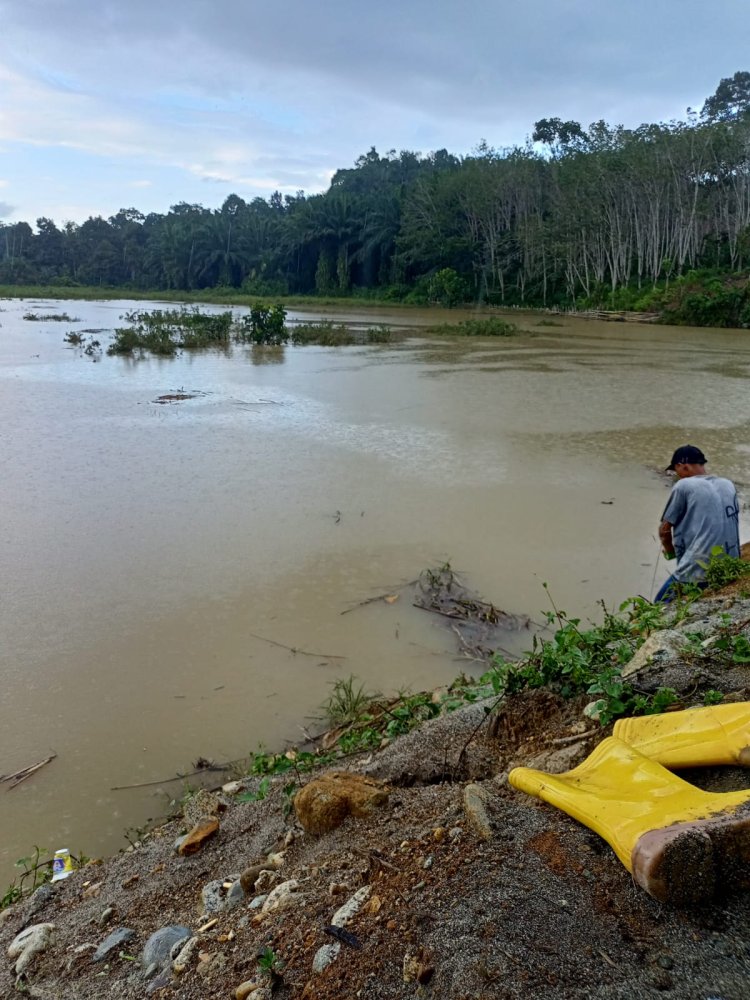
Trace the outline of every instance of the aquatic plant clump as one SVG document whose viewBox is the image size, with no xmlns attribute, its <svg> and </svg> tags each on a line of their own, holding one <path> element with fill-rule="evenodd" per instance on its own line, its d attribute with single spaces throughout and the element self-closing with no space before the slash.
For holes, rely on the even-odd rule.
<svg viewBox="0 0 750 1000">
<path fill-rule="evenodd" d="M 388 326 L 378 326 L 359 332 L 343 324 L 336 324 L 328 320 L 298 324 L 289 328 L 286 323 L 286 310 L 281 304 L 267 305 L 257 302 L 246 314 L 236 318 L 230 311 L 219 313 L 204 313 L 195 308 L 182 308 L 173 310 L 133 311 L 122 316 L 130 325 L 118 328 L 107 352 L 111 355 L 131 355 L 137 351 L 171 357 L 181 350 L 195 350 L 227 346 L 234 343 L 276 347 L 291 343 L 295 345 L 342 346 L 354 344 L 377 344 L 390 342 L 394 335 Z"/>
<path fill-rule="evenodd" d="M 23 320 L 33 322 L 45 322 L 49 321 L 60 322 L 80 322 L 79 318 L 70 316 L 66 313 L 56 313 L 42 314 L 30 312 L 23 315 Z"/>
<path fill-rule="evenodd" d="M 508 337 L 517 335 L 520 331 L 516 325 L 498 317 L 490 317 L 483 319 L 471 319 L 452 324 L 447 323 L 429 328 L 431 333 L 443 335 L 477 337 Z"/>
</svg>

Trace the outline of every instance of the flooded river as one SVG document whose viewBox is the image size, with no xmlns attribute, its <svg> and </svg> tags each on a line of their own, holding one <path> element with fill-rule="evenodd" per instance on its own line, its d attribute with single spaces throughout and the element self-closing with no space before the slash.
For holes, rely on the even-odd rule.
<svg viewBox="0 0 750 1000">
<path fill-rule="evenodd" d="M 599 598 L 614 606 L 631 593 L 649 596 L 666 576 L 654 533 L 669 485 L 660 474 L 676 445 L 690 441 L 705 449 L 712 470 L 733 476 L 747 498 L 750 479 L 750 334 L 738 331 L 711 331 L 559 319 L 550 327 L 531 314 L 514 317 L 526 332 L 520 337 L 487 341 L 420 338 L 420 325 L 441 318 L 435 313 L 374 311 L 342 319 L 410 326 L 403 343 L 367 347 L 262 349 L 243 347 L 166 359 L 89 358 L 62 342 L 67 330 L 97 329 L 104 347 L 128 302 L 22 302 L 0 301 L 0 418 L 2 429 L 0 635 L 0 773 L 9 773 L 56 753 L 55 760 L 13 791 L 0 784 L 0 883 L 13 877 L 13 861 L 35 845 L 97 855 L 124 847 L 124 831 L 164 812 L 180 783 L 113 792 L 115 786 L 162 781 L 200 757 L 226 761 L 300 737 L 336 679 L 354 674 L 371 689 L 425 688 L 447 683 L 463 669 L 452 633 L 407 600 L 343 610 L 416 577 L 423 568 L 449 561 L 480 594 L 506 610 L 541 617 L 547 584 L 558 606 L 582 616 L 596 616 Z M 69 312 L 76 324 L 24 321 L 27 313 Z M 196 397 L 164 405 L 155 399 L 182 391 Z M 530 643 L 526 633 L 507 642 L 518 651 Z"/>
</svg>

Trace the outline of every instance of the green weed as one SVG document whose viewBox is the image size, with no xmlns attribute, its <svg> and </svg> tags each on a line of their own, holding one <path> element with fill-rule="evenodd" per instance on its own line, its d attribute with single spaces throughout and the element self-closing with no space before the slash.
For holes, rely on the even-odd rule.
<svg viewBox="0 0 750 1000">
<path fill-rule="evenodd" d="M 498 317 L 490 317 L 483 319 L 471 319 L 452 324 L 443 324 L 431 327 L 429 332 L 435 334 L 457 336 L 480 337 L 508 337 L 516 335 L 520 332 L 517 326 Z"/>
<path fill-rule="evenodd" d="M 706 578 L 708 589 L 715 590 L 750 574 L 750 563 L 740 558 L 729 556 L 721 546 L 715 546 L 712 550 L 708 562 L 705 566 Z"/>
<path fill-rule="evenodd" d="M 600 695 L 597 704 L 599 720 L 603 726 L 621 715 L 660 712 L 678 700 L 672 689 L 661 689 L 652 696 L 638 694 L 621 676 L 621 670 L 652 630 L 663 627 L 665 623 L 665 609 L 639 598 L 624 601 L 617 613 L 612 613 L 602 604 L 604 619 L 602 624 L 583 627 L 580 619 L 573 618 L 556 608 L 546 616 L 548 624 L 557 626 L 552 638 L 534 638 L 531 652 L 520 662 L 510 662 L 498 655 L 491 670 L 479 680 L 491 686 L 494 694 L 512 694 L 528 688 L 547 687 L 568 698 L 583 694 Z"/>
<path fill-rule="evenodd" d="M 362 715 L 371 703 L 381 695 L 366 691 L 364 685 L 356 686 L 355 677 L 352 675 L 347 678 L 332 682 L 333 690 L 328 700 L 321 706 L 329 722 L 333 725 L 340 725 L 360 720 Z"/>
</svg>

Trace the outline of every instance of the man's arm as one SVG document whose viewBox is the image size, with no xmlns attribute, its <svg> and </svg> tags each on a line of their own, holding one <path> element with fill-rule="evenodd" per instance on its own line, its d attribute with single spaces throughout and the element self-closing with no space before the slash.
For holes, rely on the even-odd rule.
<svg viewBox="0 0 750 1000">
<path fill-rule="evenodd" d="M 676 554 L 675 551 L 672 533 L 672 524 L 666 520 L 661 522 L 658 531 L 659 536 L 665 556 L 669 559 L 674 558 Z"/>
</svg>

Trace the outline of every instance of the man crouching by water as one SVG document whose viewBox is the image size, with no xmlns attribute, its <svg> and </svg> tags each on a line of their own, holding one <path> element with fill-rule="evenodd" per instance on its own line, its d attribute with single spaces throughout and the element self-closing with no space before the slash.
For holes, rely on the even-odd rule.
<svg viewBox="0 0 750 1000">
<path fill-rule="evenodd" d="M 675 569 L 656 595 L 655 602 L 667 603 L 677 596 L 680 584 L 693 584 L 702 589 L 706 587 L 706 567 L 714 547 L 719 546 L 730 556 L 740 557 L 739 528 L 739 504 L 735 486 L 730 480 L 707 474 L 705 467 L 707 459 L 699 448 L 686 444 L 676 450 L 666 471 L 674 472 L 678 480 L 673 487 L 659 527 L 659 536 L 666 560 L 677 560 Z"/>
</svg>

